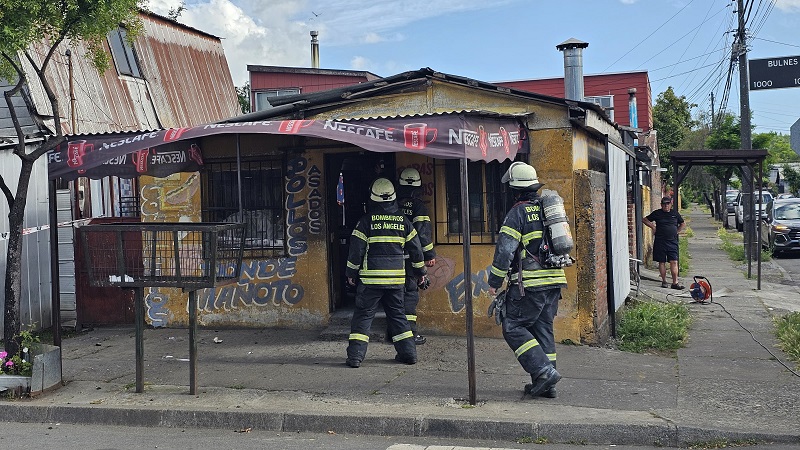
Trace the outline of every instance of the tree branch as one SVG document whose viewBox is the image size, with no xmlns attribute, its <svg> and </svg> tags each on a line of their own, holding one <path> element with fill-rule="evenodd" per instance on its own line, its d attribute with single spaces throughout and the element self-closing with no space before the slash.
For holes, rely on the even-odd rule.
<svg viewBox="0 0 800 450">
<path fill-rule="evenodd" d="M 9 206 L 9 210 L 12 210 L 14 205 L 15 200 L 13 194 L 5 182 L 5 180 L 1 173 L 0 175 L 0 188 L 5 196 Z"/>
<path fill-rule="evenodd" d="M 6 52 L 2 52 L 2 57 L 7 60 L 18 74 L 18 80 L 15 86 L 8 91 L 4 91 L 4 95 L 11 119 L 17 135 L 17 143 L 14 150 L 14 154 L 24 160 L 27 156 L 25 150 L 26 143 L 24 133 L 17 114 L 16 109 L 13 104 L 12 97 L 23 90 L 22 88 L 26 81 L 25 75 L 20 66 Z"/>
</svg>

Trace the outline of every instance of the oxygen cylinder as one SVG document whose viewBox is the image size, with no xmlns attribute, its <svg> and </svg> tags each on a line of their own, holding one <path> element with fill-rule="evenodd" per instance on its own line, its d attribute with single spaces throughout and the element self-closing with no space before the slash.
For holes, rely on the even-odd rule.
<svg viewBox="0 0 800 450">
<path fill-rule="evenodd" d="M 567 255 L 574 247 L 574 243 L 569 226 L 564 205 L 563 200 L 555 191 L 549 190 L 543 190 L 541 194 L 542 196 L 542 206 L 545 226 L 549 230 L 551 241 L 551 252 L 558 255 Z"/>
</svg>

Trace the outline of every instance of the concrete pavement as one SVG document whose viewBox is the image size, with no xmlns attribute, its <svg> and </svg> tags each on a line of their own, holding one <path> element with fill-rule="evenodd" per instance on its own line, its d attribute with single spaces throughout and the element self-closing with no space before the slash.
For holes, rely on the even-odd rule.
<svg viewBox="0 0 800 450">
<path fill-rule="evenodd" d="M 502 339 L 475 338 L 477 405 L 468 405 L 467 354 L 465 338 L 431 336 L 419 350 L 419 363 L 411 367 L 393 362 L 393 346 L 373 341 L 361 369 L 344 366 L 346 341 L 319 340 L 320 330 L 248 329 L 244 330 L 206 329 L 199 331 L 198 395 L 189 395 L 188 330 L 150 329 L 145 331 L 145 393 L 135 394 L 134 327 L 98 328 L 63 341 L 63 375 L 66 385 L 36 398 L 2 402 L 0 421 L 19 421 L 233 429 L 254 429 L 405 436 L 435 436 L 513 441 L 522 437 L 546 438 L 548 442 L 677 446 L 726 439 L 800 444 L 800 376 L 776 345 L 772 330 L 772 317 L 800 308 L 800 289 L 780 283 L 781 270 L 767 262 L 761 292 L 719 248 L 718 227 L 707 214 L 695 209 L 688 216 L 695 235 L 690 239 L 691 275 L 707 276 L 714 289 L 714 304 L 689 304 L 693 319 L 688 345 L 673 355 L 627 353 L 608 348 L 558 344 L 558 367 L 563 376 L 557 399 L 523 398 L 522 387 L 529 380 Z M 662 301 L 692 301 L 685 293 L 661 288 L 655 272 L 645 270 L 639 295 Z M 688 288 L 691 277 L 681 279 Z"/>
</svg>

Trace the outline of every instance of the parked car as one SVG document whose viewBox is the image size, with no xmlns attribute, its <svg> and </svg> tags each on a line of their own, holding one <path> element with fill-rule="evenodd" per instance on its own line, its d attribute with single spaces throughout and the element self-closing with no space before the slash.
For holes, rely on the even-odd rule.
<svg viewBox="0 0 800 450">
<path fill-rule="evenodd" d="M 727 214 L 731 214 L 735 213 L 735 209 L 737 198 L 740 190 L 727 190 L 725 195 L 725 199 L 727 207 Z"/>
<path fill-rule="evenodd" d="M 776 199 L 780 199 L 795 198 L 793 197 L 795 196 L 790 193 L 781 193 L 776 196 Z"/>
<path fill-rule="evenodd" d="M 789 198 L 772 201 L 767 206 L 767 217 L 761 221 L 761 237 L 762 247 L 771 251 L 773 255 L 788 251 L 800 250 L 800 198 Z"/>
<path fill-rule="evenodd" d="M 744 196 L 752 194 L 740 192 L 737 197 L 735 208 L 735 223 L 737 231 L 743 231 L 744 221 L 743 206 Z M 770 192 L 762 190 L 760 196 L 753 196 L 753 197 L 756 214 L 758 214 L 758 203 L 761 203 L 762 211 L 761 218 L 766 217 L 766 205 L 774 199 Z"/>
</svg>

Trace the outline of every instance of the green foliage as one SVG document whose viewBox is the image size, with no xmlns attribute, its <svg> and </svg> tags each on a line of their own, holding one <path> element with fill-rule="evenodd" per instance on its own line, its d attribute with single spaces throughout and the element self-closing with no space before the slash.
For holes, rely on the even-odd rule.
<svg viewBox="0 0 800 450">
<path fill-rule="evenodd" d="M 679 275 L 685 275 L 688 271 L 690 266 L 689 263 L 691 258 L 690 257 L 688 247 L 688 236 L 680 236 L 679 239 Z"/>
<path fill-rule="evenodd" d="M 244 86 L 235 88 L 242 113 L 246 114 L 250 112 L 250 96 L 251 90 L 249 81 L 247 81 Z"/>
<path fill-rule="evenodd" d="M 742 262 L 746 260 L 745 250 L 743 242 L 743 238 L 741 234 L 735 231 L 730 231 L 720 228 L 717 233 L 718 236 L 722 241 L 721 249 L 725 251 L 731 260 L 739 262 Z M 771 253 L 767 250 L 761 250 L 761 261 L 767 261 L 771 260 Z"/>
<path fill-rule="evenodd" d="M 673 351 L 683 347 L 688 334 L 688 329 L 691 323 L 691 318 L 687 306 L 682 303 L 663 303 L 635 302 L 625 308 L 619 326 L 618 333 L 619 337 L 618 346 L 620 350 L 640 353 L 653 350 L 660 351 Z"/>
<path fill-rule="evenodd" d="M 784 181 L 788 184 L 789 190 L 791 193 L 796 195 L 800 189 L 800 172 L 799 172 L 788 165 L 783 165 L 783 175 Z"/>
<path fill-rule="evenodd" d="M 774 132 L 768 133 L 761 133 L 758 135 L 767 135 L 771 138 L 765 148 L 769 151 L 768 163 L 772 164 L 776 164 L 792 162 L 800 162 L 800 157 L 791 147 L 789 135 L 782 134 L 778 134 Z"/>
<path fill-rule="evenodd" d="M 15 338 L 20 342 L 19 350 L 16 354 L 10 355 L 3 351 L 0 351 L 0 374 L 7 374 L 25 376 L 31 376 L 33 364 L 33 346 L 40 342 L 40 338 L 29 331 L 21 331 Z"/>
<path fill-rule="evenodd" d="M 739 118 L 727 112 L 719 121 L 717 127 L 713 129 L 711 133 L 706 140 L 706 146 L 710 149 L 738 149 L 741 147 L 740 130 L 740 123 Z"/>
<path fill-rule="evenodd" d="M 653 110 L 654 129 L 658 130 L 659 152 L 661 167 L 670 168 L 669 153 L 673 150 L 677 149 L 694 124 L 690 110 L 697 105 L 689 103 L 685 96 L 676 96 L 671 86 L 667 90 L 658 95 Z"/>
<path fill-rule="evenodd" d="M 789 359 L 795 362 L 797 368 L 800 369 L 800 312 L 793 312 L 785 316 L 775 319 L 775 334 L 778 339 L 780 348 L 788 355 Z"/>
<path fill-rule="evenodd" d="M 0 61 L 0 76 L 12 80 L 17 78 L 16 72 L 8 59 L 16 62 L 19 52 L 25 52 L 33 45 L 48 40 L 47 45 L 57 44 L 65 40 L 80 40 L 86 43 L 90 52 L 90 57 L 99 70 L 104 70 L 108 65 L 109 58 L 105 51 L 104 43 L 107 33 L 123 23 L 131 40 L 141 31 L 141 22 L 138 16 L 138 8 L 144 5 L 144 0 L 112 0 L 96 1 L 74 0 L 49 1 L 27 0 L 0 0 L 0 53 L 4 56 Z"/>
</svg>

